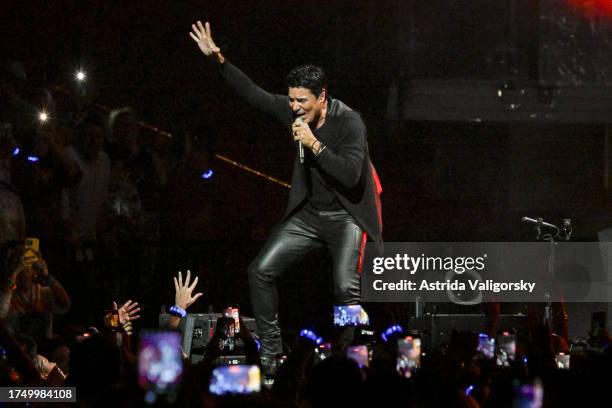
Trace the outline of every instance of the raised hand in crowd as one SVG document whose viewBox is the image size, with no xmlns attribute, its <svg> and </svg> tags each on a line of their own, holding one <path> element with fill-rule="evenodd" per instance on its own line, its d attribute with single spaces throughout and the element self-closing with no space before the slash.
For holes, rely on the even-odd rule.
<svg viewBox="0 0 612 408">
<path fill-rule="evenodd" d="M 117 303 L 113 300 L 113 309 L 118 311 L 119 322 L 126 332 L 130 337 L 133 333 L 133 326 L 131 322 L 140 318 L 139 312 L 141 311 L 138 302 L 133 302 L 132 300 L 128 300 L 123 304 L 119 308 Z"/>
<path fill-rule="evenodd" d="M 190 306 L 198 300 L 204 293 L 196 293 L 194 297 L 192 294 L 196 286 L 198 281 L 197 275 L 194 280 L 190 284 L 191 277 L 190 270 L 187 270 L 187 274 L 185 279 L 183 282 L 181 270 L 178 273 L 178 277 L 174 277 L 175 293 L 175 305 L 180 307 L 186 310 Z"/>
<path fill-rule="evenodd" d="M 180 322 L 181 316 L 185 314 L 188 307 L 195 303 L 203 294 L 200 292 L 193 295 L 193 292 L 198 282 L 198 276 L 191 283 L 191 274 L 190 270 L 188 270 L 184 281 L 181 270 L 179 271 L 177 276 L 173 278 L 175 289 L 175 299 L 174 308 L 178 309 L 173 312 L 168 324 L 170 328 L 175 329 L 179 326 Z"/>
</svg>

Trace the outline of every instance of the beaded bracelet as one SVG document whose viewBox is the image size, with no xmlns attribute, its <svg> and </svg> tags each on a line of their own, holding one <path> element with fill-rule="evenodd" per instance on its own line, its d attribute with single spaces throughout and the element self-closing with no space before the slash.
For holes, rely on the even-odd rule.
<svg viewBox="0 0 612 408">
<path fill-rule="evenodd" d="M 178 306 L 174 305 L 175 306 L 171 306 L 168 310 L 168 313 L 174 316 L 182 318 L 186 316 L 187 314 L 187 312 L 182 308 Z"/>
</svg>

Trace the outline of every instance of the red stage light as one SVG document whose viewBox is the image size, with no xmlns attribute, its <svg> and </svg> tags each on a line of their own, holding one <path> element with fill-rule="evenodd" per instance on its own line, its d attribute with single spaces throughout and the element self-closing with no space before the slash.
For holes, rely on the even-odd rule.
<svg viewBox="0 0 612 408">
<path fill-rule="evenodd" d="M 583 14 L 589 18 L 606 17 L 612 18 L 612 0 L 568 0 L 571 5 L 578 10 Z"/>
</svg>

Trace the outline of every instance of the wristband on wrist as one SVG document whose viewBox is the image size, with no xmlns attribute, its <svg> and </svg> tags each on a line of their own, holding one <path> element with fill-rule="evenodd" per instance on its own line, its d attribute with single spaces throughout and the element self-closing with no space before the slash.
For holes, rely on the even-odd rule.
<svg viewBox="0 0 612 408">
<path fill-rule="evenodd" d="M 133 326 L 129 320 L 122 324 L 122 327 L 125 332 L 128 336 L 130 336 L 132 335 L 131 331 L 132 331 Z"/>
<path fill-rule="evenodd" d="M 168 313 L 174 316 L 182 318 L 186 316 L 187 314 L 186 310 L 178 306 L 175 305 L 168 308 Z"/>
</svg>

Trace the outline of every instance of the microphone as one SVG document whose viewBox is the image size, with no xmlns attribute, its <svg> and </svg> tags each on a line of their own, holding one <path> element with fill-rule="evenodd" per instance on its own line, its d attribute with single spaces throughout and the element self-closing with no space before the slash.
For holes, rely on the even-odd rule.
<svg viewBox="0 0 612 408">
<path fill-rule="evenodd" d="M 528 217 L 523 217 L 522 220 L 523 222 L 536 224 L 550 228 L 554 229 L 558 229 L 558 227 L 552 224 L 545 222 L 540 218 L 541 219 L 535 219 Z"/>
<path fill-rule="evenodd" d="M 303 164 L 304 162 L 304 150 L 303 145 L 301 141 L 298 141 L 298 145 L 299 157 L 300 164 Z M 305 122 L 304 121 L 302 117 L 297 117 L 294 123 L 301 125 Z"/>
</svg>

